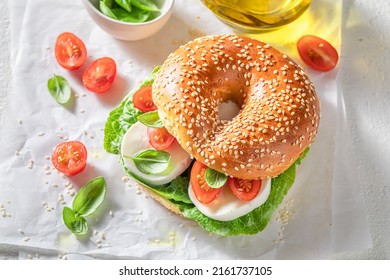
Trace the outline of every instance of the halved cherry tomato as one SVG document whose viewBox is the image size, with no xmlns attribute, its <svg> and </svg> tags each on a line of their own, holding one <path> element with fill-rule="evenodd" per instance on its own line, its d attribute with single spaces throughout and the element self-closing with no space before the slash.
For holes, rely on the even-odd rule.
<svg viewBox="0 0 390 280">
<path fill-rule="evenodd" d="M 114 60 L 108 57 L 104 57 L 96 60 L 89 66 L 83 74 L 82 79 L 84 85 L 87 89 L 96 93 L 101 93 L 106 91 L 110 88 L 114 81 L 116 74 L 116 64 Z"/>
<path fill-rule="evenodd" d="M 205 178 L 205 174 L 207 166 L 196 160 L 191 170 L 190 179 L 192 189 L 198 201 L 204 204 L 208 204 L 215 200 L 219 196 L 222 191 L 222 188 L 211 188 L 207 183 Z"/>
<path fill-rule="evenodd" d="M 144 112 L 148 112 L 157 110 L 157 108 L 152 99 L 152 87 L 153 86 L 149 85 L 143 87 L 136 91 L 133 97 L 133 102 L 135 107 L 141 111 Z"/>
<path fill-rule="evenodd" d="M 245 201 L 249 201 L 253 199 L 257 196 L 260 191 L 262 183 L 262 180 L 246 180 L 235 178 L 233 178 L 229 177 L 227 182 L 233 194 L 238 198 Z"/>
<path fill-rule="evenodd" d="M 162 128 L 148 128 L 149 142 L 156 150 L 165 150 L 169 148 L 174 142 L 176 140 L 164 127 Z"/>
<path fill-rule="evenodd" d="M 72 33 L 64 32 L 58 36 L 55 45 L 55 56 L 58 63 L 64 68 L 70 70 L 74 70 L 79 68 L 85 63 L 87 55 L 87 51 L 85 46 L 82 40 Z"/>
<path fill-rule="evenodd" d="M 309 66 L 315 70 L 326 72 L 332 69 L 337 65 L 338 59 L 338 53 L 336 49 L 329 43 L 323 39 L 312 35 L 306 35 L 299 39 L 297 43 L 297 48 L 300 56 L 305 63 Z"/>
<path fill-rule="evenodd" d="M 72 176 L 77 174 L 84 170 L 86 165 L 87 157 L 87 152 L 86 148 L 82 142 L 76 141 L 67 141 L 69 142 L 64 142 L 57 145 L 54 150 L 52 154 L 52 162 L 55 168 L 59 171 L 68 176 Z"/>
</svg>

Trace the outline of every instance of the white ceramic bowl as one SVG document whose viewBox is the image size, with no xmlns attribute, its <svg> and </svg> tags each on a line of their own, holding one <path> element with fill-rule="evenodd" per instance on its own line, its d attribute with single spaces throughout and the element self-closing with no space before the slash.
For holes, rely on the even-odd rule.
<svg viewBox="0 0 390 280">
<path fill-rule="evenodd" d="M 106 16 L 99 11 L 99 0 L 82 0 L 83 5 L 96 24 L 103 30 L 114 37 L 121 40 L 132 41 L 140 40 L 151 36 L 160 30 L 166 23 L 169 19 L 172 13 L 174 2 L 174 0 L 156 0 L 156 4 L 161 10 L 160 15 L 156 18 L 150 21 L 141 23 L 134 23 L 122 22 L 111 18 Z"/>
</svg>

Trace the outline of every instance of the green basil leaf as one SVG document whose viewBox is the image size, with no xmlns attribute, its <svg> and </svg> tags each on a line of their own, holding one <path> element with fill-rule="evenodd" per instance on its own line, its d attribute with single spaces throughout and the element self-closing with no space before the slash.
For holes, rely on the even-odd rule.
<svg viewBox="0 0 390 280">
<path fill-rule="evenodd" d="M 154 112 L 149 112 L 143 113 L 143 114 L 138 116 L 137 119 L 143 124 L 149 127 L 157 128 L 161 128 L 164 127 L 163 123 L 159 116 L 157 111 L 152 111 Z"/>
<path fill-rule="evenodd" d="M 83 186 L 76 196 L 73 202 L 72 206 L 75 213 L 80 216 L 85 217 L 93 213 L 100 205 L 103 201 L 106 193 L 106 183 L 104 177 L 98 177 L 88 182 L 85 186 Z"/>
<path fill-rule="evenodd" d="M 138 153 L 133 157 L 125 156 L 123 157 L 132 159 L 137 168 L 142 172 L 146 174 L 157 174 L 161 173 L 166 170 L 169 166 L 171 156 L 168 152 L 164 151 L 154 150 L 145 150 Z"/>
<path fill-rule="evenodd" d="M 224 174 L 208 167 L 205 172 L 205 179 L 208 185 L 212 188 L 220 188 L 226 184 L 228 177 Z"/>
<path fill-rule="evenodd" d="M 111 11 L 118 20 L 126 22 L 131 22 L 136 23 L 143 22 L 147 21 L 150 17 L 150 13 L 151 12 L 142 10 L 136 7 L 133 7 L 131 11 L 131 12 L 126 11 L 126 10 L 121 8 L 117 8 L 111 9 Z"/>
<path fill-rule="evenodd" d="M 142 10 L 147 11 L 157 12 L 160 11 L 160 10 L 156 4 L 152 1 L 148 0 L 131 0 L 131 4 L 132 4 L 136 7 L 137 7 Z"/>
<path fill-rule="evenodd" d="M 113 0 L 101 0 L 107 7 L 111 9 L 117 7 L 116 3 L 115 2 L 117 1 Z"/>
<path fill-rule="evenodd" d="M 48 88 L 49 91 L 52 96 L 58 103 L 63 104 L 67 103 L 70 100 L 71 96 L 71 88 L 69 84 L 66 79 L 61 76 L 57 75 L 53 75 L 53 77 L 49 79 L 47 84 Z"/>
<path fill-rule="evenodd" d="M 78 236 L 85 235 L 88 231 L 88 225 L 84 217 L 78 216 L 77 215 L 72 209 L 68 207 L 64 207 L 62 213 L 64 222 L 68 229 L 73 233 Z"/>
<path fill-rule="evenodd" d="M 115 15 L 111 9 L 106 3 L 106 1 L 100 1 L 99 4 L 99 8 L 102 13 L 107 16 L 114 19 L 117 19 L 116 15 Z"/>
<path fill-rule="evenodd" d="M 116 4 L 124 9 L 129 12 L 131 12 L 132 9 L 131 4 L 131 0 L 115 0 Z"/>
</svg>

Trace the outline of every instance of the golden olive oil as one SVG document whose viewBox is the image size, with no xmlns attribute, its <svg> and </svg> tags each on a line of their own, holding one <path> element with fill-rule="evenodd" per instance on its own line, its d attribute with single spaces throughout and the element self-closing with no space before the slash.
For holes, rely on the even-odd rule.
<svg viewBox="0 0 390 280">
<path fill-rule="evenodd" d="M 303 14 L 311 4 L 311 0 L 201 0 L 206 6 L 224 22 L 240 32 L 247 33 L 260 33 L 280 27 L 289 23 L 295 20 Z"/>
</svg>

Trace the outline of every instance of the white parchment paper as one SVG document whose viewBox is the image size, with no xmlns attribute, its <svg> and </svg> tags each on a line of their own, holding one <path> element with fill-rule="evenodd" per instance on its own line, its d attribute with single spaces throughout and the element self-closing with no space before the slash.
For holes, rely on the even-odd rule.
<svg viewBox="0 0 390 280">
<path fill-rule="evenodd" d="M 322 118 L 318 137 L 307 158 L 298 169 L 296 182 L 265 231 L 253 236 L 223 237 L 207 233 L 194 223 L 171 213 L 141 192 L 132 181 L 124 180 L 117 156 L 106 153 L 103 148 L 103 127 L 109 112 L 120 102 L 127 93 L 148 75 L 155 65 L 161 64 L 169 54 L 180 45 L 197 36 L 233 32 L 221 23 L 198 1 L 176 1 L 173 16 L 164 28 L 154 36 L 138 42 L 125 42 L 114 39 L 97 27 L 84 10 L 79 2 L 37 0 L 25 1 L 25 7 L 10 1 L 13 47 L 13 87 L 8 99 L 8 110 L 1 127 L 0 200 L 7 215 L 0 218 L 0 243 L 19 245 L 22 250 L 41 254 L 67 256 L 77 258 L 206 259 L 318 259 L 329 258 L 332 251 L 332 234 L 344 235 L 342 231 L 332 231 L 332 191 L 336 145 L 335 138 L 337 123 L 337 69 L 328 73 L 309 72 L 321 99 Z M 61 68 L 54 59 L 54 43 L 57 36 L 64 31 L 72 32 L 82 38 L 88 50 L 87 65 L 99 57 L 110 56 L 117 62 L 118 75 L 112 89 L 105 94 L 97 95 L 84 89 L 81 83 L 81 76 L 86 65 L 73 73 Z M 83 239 L 76 239 L 62 223 L 62 208 L 72 202 L 74 195 L 83 184 L 97 176 L 105 176 L 108 187 L 107 198 L 99 213 L 90 219 L 91 235 Z M 63 177 L 54 170 L 49 159 L 53 146 L 67 139 L 82 141 L 87 147 L 89 155 L 87 168 L 84 172 L 71 178 Z M 71 105 L 63 107 L 52 99 L 46 88 L 47 80 L 54 74 L 62 75 L 69 81 L 76 96 Z M 313 6 L 311 14 L 324 17 L 339 16 L 333 20 L 334 25 L 328 26 L 329 32 L 338 38 L 340 13 L 336 6 L 329 6 L 333 1 L 323 0 Z M 296 52 L 287 44 L 270 36 L 264 36 L 274 45 L 298 60 Z M 356 248 L 356 243 L 367 244 L 370 235 L 364 233 L 351 233 L 356 242 L 342 249 Z M 358 191 L 349 206 L 363 209 Z M 364 228 L 365 216 L 357 220 Z M 317 30 L 318 26 L 306 26 L 307 30 Z M 348 158 L 342 167 L 349 171 Z M 350 211 L 341 218 L 348 220 Z"/>
</svg>

